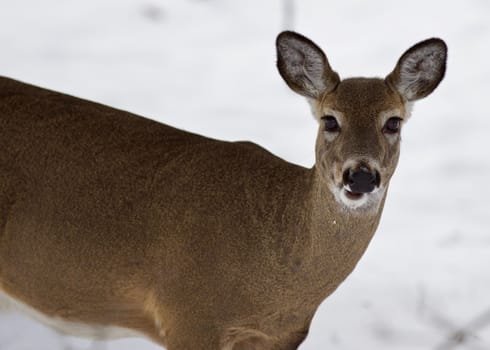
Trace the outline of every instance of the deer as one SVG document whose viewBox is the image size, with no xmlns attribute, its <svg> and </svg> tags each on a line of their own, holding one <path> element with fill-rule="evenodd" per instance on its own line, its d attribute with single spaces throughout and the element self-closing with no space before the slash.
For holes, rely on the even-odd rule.
<svg viewBox="0 0 490 350">
<path fill-rule="evenodd" d="M 447 47 L 443 40 L 432 37 L 409 48 L 385 78 L 341 78 L 331 67 L 324 52 L 314 42 L 297 32 L 285 31 L 276 36 L 277 69 L 289 88 L 306 99 L 318 124 L 314 164 L 310 169 L 279 158 L 253 142 L 215 140 L 113 108 L 4 77 L 0 78 L 0 300 L 3 305 L 23 312 L 66 335 L 93 337 L 103 334 L 108 339 L 131 336 L 142 336 L 169 350 L 284 350 L 297 349 L 307 336 L 314 315 L 321 302 L 336 290 L 354 269 L 378 227 L 390 182 L 399 158 L 401 128 L 410 116 L 412 103 L 432 93 L 445 76 Z"/>
</svg>

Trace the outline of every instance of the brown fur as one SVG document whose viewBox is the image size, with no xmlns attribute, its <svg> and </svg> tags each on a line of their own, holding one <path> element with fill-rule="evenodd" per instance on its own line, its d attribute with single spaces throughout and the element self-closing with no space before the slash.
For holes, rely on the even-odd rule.
<svg viewBox="0 0 490 350">
<path fill-rule="evenodd" d="M 296 349 L 306 336 L 313 315 L 319 305 L 351 272 L 366 248 L 379 222 L 384 196 L 377 210 L 356 215 L 339 207 L 326 183 L 327 164 L 321 158 L 311 170 L 291 164 L 248 142 L 223 142 L 188 133 L 126 112 L 0 77 L 0 290 L 47 315 L 82 324 L 121 326 L 139 331 L 170 350 L 198 349 Z M 349 116 L 351 130 L 349 142 L 339 140 L 342 151 L 330 151 L 333 158 L 341 158 L 352 152 L 382 153 L 388 182 L 396 164 L 398 146 L 389 152 L 373 135 L 372 120 L 384 109 L 403 105 L 401 97 L 382 80 L 345 80 L 334 91 L 316 100 L 314 109 L 333 108 Z M 322 151 L 322 131 L 316 149 Z M 363 137 L 352 144 L 354 135 Z"/>
<path fill-rule="evenodd" d="M 399 155 L 399 141 L 392 145 L 382 132 L 382 123 L 380 119 L 384 111 L 391 111 L 393 116 L 398 116 L 404 119 L 408 119 L 408 112 L 401 96 L 397 93 L 382 79 L 352 78 L 343 80 L 338 86 L 334 92 L 325 95 L 314 104 L 314 111 L 317 116 L 323 115 L 332 110 L 340 112 L 344 116 L 343 120 L 342 131 L 337 139 L 333 143 L 325 143 L 320 134 L 317 140 L 316 154 L 318 166 L 322 167 L 324 172 L 328 174 L 328 169 L 334 169 L 334 182 L 338 184 L 342 181 L 343 160 L 350 158 L 359 162 L 364 161 L 374 161 L 378 163 L 383 183 L 387 187 L 397 163 Z"/>
</svg>

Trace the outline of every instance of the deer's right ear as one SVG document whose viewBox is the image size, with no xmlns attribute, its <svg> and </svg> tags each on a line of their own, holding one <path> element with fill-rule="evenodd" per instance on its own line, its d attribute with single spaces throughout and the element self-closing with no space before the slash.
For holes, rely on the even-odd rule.
<svg viewBox="0 0 490 350">
<path fill-rule="evenodd" d="M 338 74 L 332 70 L 324 53 L 317 45 L 307 38 L 294 32 L 286 31 L 278 35 L 276 42 L 277 54 L 277 66 L 280 74 L 290 88 L 300 94 L 307 97 L 316 99 L 322 94 L 334 90 L 340 81 Z"/>
</svg>

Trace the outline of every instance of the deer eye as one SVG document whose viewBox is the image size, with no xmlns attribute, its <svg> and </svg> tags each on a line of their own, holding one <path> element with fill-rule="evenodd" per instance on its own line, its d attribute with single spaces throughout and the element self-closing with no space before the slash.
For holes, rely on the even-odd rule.
<svg viewBox="0 0 490 350">
<path fill-rule="evenodd" d="M 321 117 L 324 123 L 324 130 L 328 132 L 338 132 L 340 131 L 340 127 L 335 117 L 330 115 L 328 115 Z"/>
<path fill-rule="evenodd" d="M 390 117 L 386 122 L 383 128 L 383 132 L 387 134 L 394 134 L 399 132 L 400 131 L 401 121 L 402 119 L 399 117 Z"/>
</svg>

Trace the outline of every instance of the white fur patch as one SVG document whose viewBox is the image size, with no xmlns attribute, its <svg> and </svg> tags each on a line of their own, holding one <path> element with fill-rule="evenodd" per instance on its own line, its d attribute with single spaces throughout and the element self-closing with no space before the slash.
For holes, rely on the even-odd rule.
<svg viewBox="0 0 490 350">
<path fill-rule="evenodd" d="M 103 340 L 131 337 L 143 337 L 143 335 L 135 331 L 121 327 L 109 326 L 91 325 L 73 322 L 54 317 L 47 316 L 24 303 L 6 294 L 0 288 L 0 310 L 10 312 L 15 312 L 23 314 L 43 324 L 52 328 L 59 333 L 63 335 Z"/>
<path fill-rule="evenodd" d="M 330 132 L 324 131 L 324 137 L 327 142 L 332 142 L 337 137 L 339 133 L 337 132 Z"/>
<path fill-rule="evenodd" d="M 353 211 L 377 211 L 378 209 L 385 190 L 383 187 L 376 188 L 373 192 L 363 194 L 361 198 L 356 199 L 352 199 L 347 196 L 346 191 L 350 191 L 347 185 L 341 188 L 332 185 L 331 190 L 334 196 L 337 201 L 341 205 L 344 210 Z"/>
<path fill-rule="evenodd" d="M 407 120 L 411 117 L 413 109 L 414 103 L 413 101 L 409 101 L 405 103 L 405 114 L 406 116 L 405 120 Z"/>
</svg>

